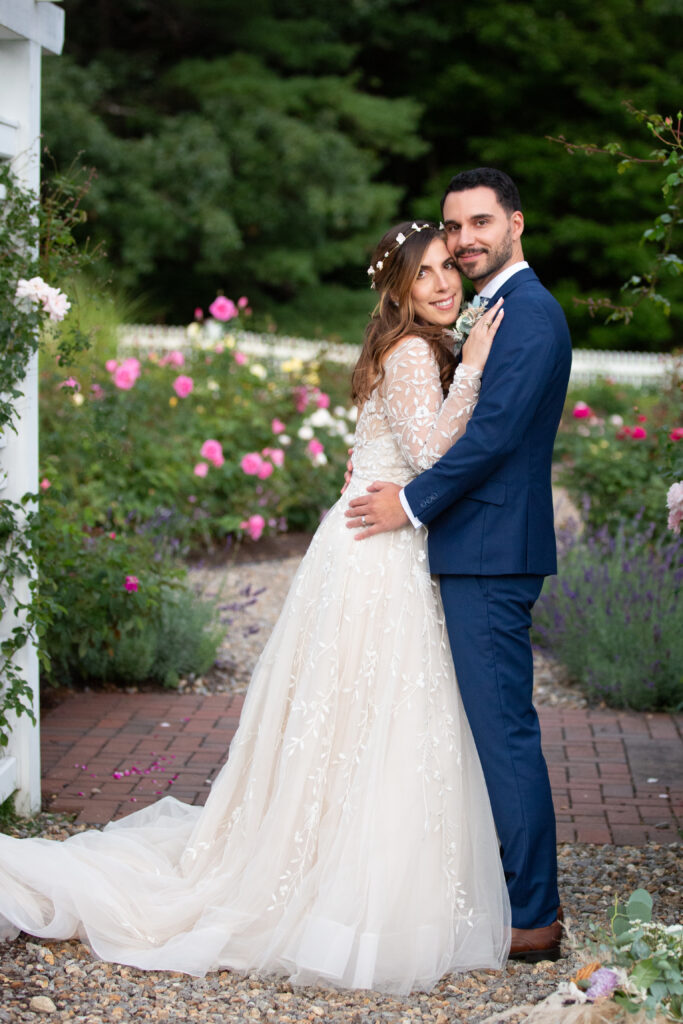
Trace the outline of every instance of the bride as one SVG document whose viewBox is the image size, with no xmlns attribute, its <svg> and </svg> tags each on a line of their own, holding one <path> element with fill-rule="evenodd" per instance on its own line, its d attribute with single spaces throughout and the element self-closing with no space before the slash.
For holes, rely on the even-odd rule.
<svg viewBox="0 0 683 1024">
<path fill-rule="evenodd" d="M 424 531 L 407 528 L 356 544 L 343 516 L 349 500 L 376 478 L 405 484 L 452 445 L 463 432 L 477 400 L 479 378 L 503 310 L 495 309 L 473 326 L 454 374 L 453 336 L 446 329 L 457 317 L 463 291 L 441 230 L 423 221 L 397 225 L 380 240 L 370 270 L 379 298 L 352 381 L 359 409 L 351 484 L 321 524 L 296 575 L 276 626 L 256 666 L 228 762 L 215 780 L 204 809 L 168 798 L 97 830 L 61 841 L 0 837 L 0 936 L 10 940 L 21 930 L 46 939 L 82 938 L 101 959 L 147 969 L 180 971 L 199 976 L 216 968 L 275 973 L 298 984 L 377 989 L 397 993 L 430 988 L 448 971 L 502 967 L 507 955 L 510 927 L 508 898 L 484 779 L 457 689 L 437 586 L 429 575 Z"/>
</svg>

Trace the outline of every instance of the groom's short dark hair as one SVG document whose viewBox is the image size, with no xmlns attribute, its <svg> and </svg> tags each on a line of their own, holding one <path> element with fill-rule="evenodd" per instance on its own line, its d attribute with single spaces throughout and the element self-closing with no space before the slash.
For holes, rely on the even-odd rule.
<svg viewBox="0 0 683 1024">
<path fill-rule="evenodd" d="M 487 187 L 492 189 L 495 193 L 499 203 L 508 214 L 521 209 L 521 201 L 519 192 L 513 180 L 504 172 L 497 169 L 485 167 L 461 172 L 452 178 L 443 196 L 441 206 L 443 211 L 443 205 L 449 193 L 469 190 L 479 187 Z"/>
</svg>

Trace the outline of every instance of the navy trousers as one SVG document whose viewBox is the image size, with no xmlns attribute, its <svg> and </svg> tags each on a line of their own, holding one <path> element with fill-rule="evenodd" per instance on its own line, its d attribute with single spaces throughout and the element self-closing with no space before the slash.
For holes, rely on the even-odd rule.
<svg viewBox="0 0 683 1024">
<path fill-rule="evenodd" d="M 501 849 L 502 860 L 510 896 L 513 927 L 528 929 L 546 926 L 556 919 L 558 903 L 555 817 L 547 768 L 541 749 L 540 726 L 532 702 L 533 666 L 529 632 L 532 608 L 543 586 L 543 577 L 527 575 L 478 576 L 441 575 L 440 585 L 458 684 L 484 772 Z"/>
</svg>

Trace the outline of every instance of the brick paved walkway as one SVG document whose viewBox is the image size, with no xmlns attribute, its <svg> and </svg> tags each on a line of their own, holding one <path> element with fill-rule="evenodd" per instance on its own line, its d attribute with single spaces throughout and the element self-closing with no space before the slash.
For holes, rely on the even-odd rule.
<svg viewBox="0 0 683 1024">
<path fill-rule="evenodd" d="M 44 718 L 42 725 L 43 791 L 49 810 L 77 811 L 81 822 L 100 823 L 125 815 L 169 793 L 186 802 L 201 804 L 207 797 L 210 782 L 221 766 L 238 723 L 244 698 L 219 695 L 203 697 L 156 693 L 152 694 L 87 694 L 70 697 Z M 641 845 L 648 840 L 675 842 L 683 825 L 683 716 L 561 709 L 543 706 L 539 709 L 558 822 L 558 841 Z"/>
</svg>

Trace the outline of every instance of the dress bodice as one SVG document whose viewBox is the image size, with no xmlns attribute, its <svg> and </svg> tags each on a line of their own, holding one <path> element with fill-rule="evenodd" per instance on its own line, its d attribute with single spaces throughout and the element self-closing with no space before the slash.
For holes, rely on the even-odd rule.
<svg viewBox="0 0 683 1024">
<path fill-rule="evenodd" d="M 375 480 L 379 479 L 405 486 L 419 473 L 434 464 L 464 431 L 476 403 L 480 387 L 481 372 L 461 364 L 457 369 L 448 394 L 444 401 L 438 365 L 429 343 L 418 337 L 410 337 L 400 342 L 386 359 L 384 376 L 362 407 L 357 423 L 352 461 L 354 478 Z"/>
</svg>

